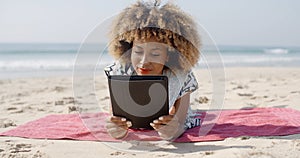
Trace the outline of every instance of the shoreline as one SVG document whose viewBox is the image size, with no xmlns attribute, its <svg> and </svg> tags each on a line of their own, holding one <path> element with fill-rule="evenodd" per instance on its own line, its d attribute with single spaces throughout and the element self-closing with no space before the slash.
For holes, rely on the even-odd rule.
<svg viewBox="0 0 300 158">
<path fill-rule="evenodd" d="M 45 70 L 47 69 L 32 69 L 28 70 L 0 70 L 1 75 L 0 76 L 0 80 L 8 80 L 21 79 L 40 78 L 45 78 L 68 77 L 72 77 L 73 75 L 73 69 L 61 69 L 57 70 L 53 69 Z M 282 65 L 274 66 L 255 66 L 241 65 L 237 65 L 235 66 L 225 66 L 222 68 L 225 72 L 228 68 L 228 70 L 239 69 L 259 69 L 263 70 L 272 69 L 300 69 L 300 67 L 298 66 L 280 66 Z M 203 67 L 198 66 L 193 68 L 193 71 L 202 70 L 209 70 L 209 68 L 202 66 Z M 98 74 L 104 73 L 103 71 L 104 67 L 97 67 L 95 72 L 98 72 Z"/>
</svg>

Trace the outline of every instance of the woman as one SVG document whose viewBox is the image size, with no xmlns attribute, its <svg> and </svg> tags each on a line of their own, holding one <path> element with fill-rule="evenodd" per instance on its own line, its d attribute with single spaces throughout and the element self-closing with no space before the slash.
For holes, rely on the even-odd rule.
<svg viewBox="0 0 300 158">
<path fill-rule="evenodd" d="M 154 120 L 150 124 L 158 133 L 163 139 L 170 140 L 177 138 L 187 129 L 200 125 L 200 120 L 195 118 L 190 109 L 190 93 L 196 90 L 198 86 L 197 82 L 191 70 L 198 60 L 200 55 L 200 39 L 194 22 L 191 17 L 172 4 L 166 4 L 162 6 L 156 3 L 152 4 L 141 2 L 137 3 L 125 9 L 118 15 L 113 24 L 110 36 L 111 42 L 109 46 L 109 52 L 120 63 L 108 67 L 109 73 L 121 75 L 164 75 L 168 77 L 169 83 L 169 106 L 170 108 L 169 115 L 162 116 Z M 113 116 L 107 120 L 107 131 L 113 137 L 118 139 L 126 137 L 128 130 L 131 126 L 131 122 L 121 117 Z"/>
</svg>

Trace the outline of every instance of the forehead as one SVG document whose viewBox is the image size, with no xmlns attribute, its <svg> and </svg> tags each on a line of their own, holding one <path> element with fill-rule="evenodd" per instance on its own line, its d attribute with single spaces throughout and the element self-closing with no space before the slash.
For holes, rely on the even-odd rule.
<svg viewBox="0 0 300 158">
<path fill-rule="evenodd" d="M 136 40 L 133 42 L 133 46 L 137 48 L 156 48 L 163 49 L 167 49 L 168 46 L 166 44 L 162 43 L 152 40 Z"/>
</svg>

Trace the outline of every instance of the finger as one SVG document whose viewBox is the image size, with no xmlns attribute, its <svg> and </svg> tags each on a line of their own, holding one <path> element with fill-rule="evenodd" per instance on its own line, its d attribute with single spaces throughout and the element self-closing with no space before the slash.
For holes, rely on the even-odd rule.
<svg viewBox="0 0 300 158">
<path fill-rule="evenodd" d="M 127 121 L 126 124 L 128 128 L 132 126 L 132 125 L 131 121 Z"/>
<path fill-rule="evenodd" d="M 155 120 L 151 123 L 150 124 L 150 125 L 155 127 L 156 128 L 160 128 L 165 126 L 176 127 L 177 124 L 178 126 L 178 122 L 176 121 L 172 121 L 166 122 L 165 120 L 165 122 L 157 120 Z"/>
<path fill-rule="evenodd" d="M 174 116 L 172 115 L 165 115 L 160 117 L 157 119 L 164 122 L 168 122 L 174 119 Z"/>
<path fill-rule="evenodd" d="M 157 131 L 172 131 L 178 128 L 178 123 L 174 122 L 175 123 L 170 123 L 170 122 L 167 124 L 162 124 L 150 123 L 151 126 Z"/>
<path fill-rule="evenodd" d="M 125 122 L 126 120 L 126 118 L 115 116 L 113 116 L 109 119 L 113 122 Z"/>
<path fill-rule="evenodd" d="M 106 123 L 106 127 L 108 128 L 117 127 L 115 126 L 126 128 L 126 129 L 132 126 L 132 125 L 131 121 L 128 121 L 124 122 L 108 122 Z"/>
<path fill-rule="evenodd" d="M 169 114 L 174 115 L 176 113 L 175 106 L 171 106 L 173 107 L 168 111 L 170 111 Z"/>
<path fill-rule="evenodd" d="M 164 126 L 165 125 L 160 124 L 150 123 L 151 126 L 156 130 L 157 130 Z"/>
<path fill-rule="evenodd" d="M 164 124 L 163 121 L 162 121 L 158 119 L 155 120 L 154 119 L 152 123 L 154 124 L 158 124 L 159 125 L 160 124 Z"/>
<path fill-rule="evenodd" d="M 172 115 L 164 115 L 166 116 L 162 116 L 157 119 L 153 121 L 153 123 L 158 124 L 167 124 L 171 121 L 176 120 L 173 118 L 176 118 Z"/>
<path fill-rule="evenodd" d="M 126 122 L 117 122 L 107 121 L 106 124 L 107 125 L 121 126 L 125 126 L 126 124 Z"/>
<path fill-rule="evenodd" d="M 131 121 L 127 121 L 126 119 L 121 117 L 116 117 L 115 116 L 111 117 L 111 118 L 107 120 L 107 124 L 108 123 L 112 122 L 118 125 L 122 125 L 127 123 L 129 126 L 127 127 L 131 127 Z"/>
</svg>

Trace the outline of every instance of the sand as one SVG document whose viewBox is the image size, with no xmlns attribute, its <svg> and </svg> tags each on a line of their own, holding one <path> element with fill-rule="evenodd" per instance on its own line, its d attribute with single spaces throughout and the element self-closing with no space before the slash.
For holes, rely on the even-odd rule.
<svg viewBox="0 0 300 158">
<path fill-rule="evenodd" d="M 210 157 L 214 158 L 219 157 L 263 157 L 267 158 L 282 157 L 298 157 L 300 154 L 300 133 L 299 135 L 264 137 L 249 137 L 229 138 L 222 141 L 203 142 L 193 143 L 174 143 L 166 144 L 157 149 L 147 152 L 141 152 L 120 150 L 113 148 L 102 142 L 80 141 L 66 140 L 28 139 L 12 137 L 0 137 L 0 157 L 73 157 L 77 158 L 85 157 L 89 158 L 98 157 L 142 157 L 146 158 L 151 157 Z M 85 106 L 81 103 L 74 100 L 72 82 L 72 76 L 58 77 L 28 78 L 24 78 L 0 80 L 0 132 L 6 131 L 15 127 L 50 114 L 58 114 L 75 113 L 79 110 L 84 111 L 96 111 L 100 106 L 102 110 L 108 110 L 109 98 L 105 77 L 101 76 L 97 76 L 96 89 L 96 95 L 99 103 L 96 107 L 91 102 L 90 106 Z M 225 84 L 225 95 L 223 109 L 238 109 L 248 107 L 273 107 L 292 108 L 300 111 L 300 68 L 267 68 L 242 67 L 238 68 L 225 68 L 226 77 Z M 212 89 L 213 85 L 209 71 L 205 70 L 196 70 L 195 73 L 199 83 L 199 89 L 191 96 L 191 104 L 194 109 L 212 109 L 210 105 L 213 93 Z M 94 93 L 87 93 L 85 97 L 92 97 Z"/>
</svg>

